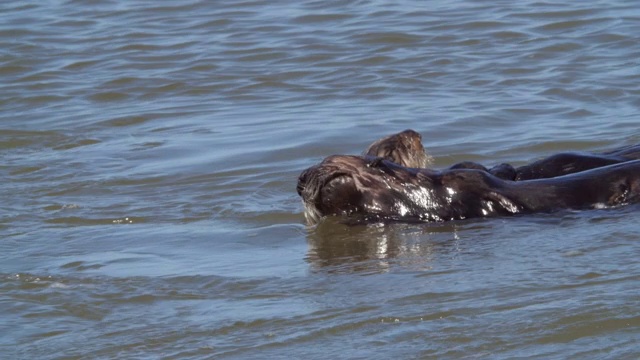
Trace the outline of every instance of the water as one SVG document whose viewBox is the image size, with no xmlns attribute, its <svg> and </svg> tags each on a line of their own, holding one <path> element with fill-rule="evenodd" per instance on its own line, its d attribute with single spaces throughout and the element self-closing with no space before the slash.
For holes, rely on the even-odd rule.
<svg viewBox="0 0 640 360">
<path fill-rule="evenodd" d="M 490 165 L 506 161 L 518 165 L 563 150 L 596 151 L 640 142 L 637 126 L 640 103 L 640 10 L 633 1 L 547 2 L 413 1 L 181 1 L 8 1 L 0 4 L 0 175 L 0 354 L 3 359 L 122 358 L 208 359 L 323 358 L 512 358 L 637 359 L 640 316 L 637 207 L 426 225 L 404 224 L 347 227 L 329 219 L 314 229 L 305 226 L 295 184 L 298 173 L 328 155 L 359 153 L 374 139 L 409 127 L 419 131 L 438 168 L 466 159 Z"/>
</svg>

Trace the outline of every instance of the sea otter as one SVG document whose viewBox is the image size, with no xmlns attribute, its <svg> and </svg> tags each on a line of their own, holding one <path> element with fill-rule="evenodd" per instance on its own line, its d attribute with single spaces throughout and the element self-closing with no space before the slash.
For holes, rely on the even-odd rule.
<svg viewBox="0 0 640 360">
<path fill-rule="evenodd" d="M 516 181 L 549 178 L 565 175 L 623 162 L 640 159 L 640 153 L 637 151 L 640 147 L 629 148 L 621 149 L 611 152 L 600 154 L 569 152 L 556 154 L 529 164 L 515 168 L 509 164 L 504 163 L 488 169 L 480 164 L 473 162 L 461 162 L 450 167 L 450 169 L 476 169 L 488 172 L 502 179 Z"/>
<path fill-rule="evenodd" d="M 570 174 L 605 166 L 640 159 L 640 145 L 621 148 L 600 154 L 596 153 L 570 152 L 555 154 L 532 163 L 515 168 L 509 164 L 504 163 L 488 169 L 480 164 L 473 162 L 461 162 L 450 167 L 450 169 L 477 169 L 485 171 L 505 180 L 512 180 L 516 181 L 549 178 Z"/>
<path fill-rule="evenodd" d="M 559 153 L 523 166 L 516 168 L 516 176 L 512 179 L 517 181 L 535 179 L 548 178 L 570 174 L 601 167 L 640 159 L 640 146 L 636 145 L 621 148 L 598 154 L 575 152 Z"/>
<path fill-rule="evenodd" d="M 441 171 L 419 168 L 408 168 L 380 157 L 340 155 L 334 155 L 304 171 L 299 177 L 297 191 L 303 200 L 306 220 L 310 223 L 315 223 L 325 215 L 360 216 L 368 220 L 415 220 L 431 222 L 554 211 L 561 209 L 582 209 L 605 208 L 640 202 L 640 160 L 630 161 L 554 178 L 520 181 L 503 180 L 483 170 L 471 169 L 448 169 Z"/>
<path fill-rule="evenodd" d="M 403 131 L 380 139 L 371 144 L 363 153 L 363 155 L 380 157 L 406 167 L 421 168 L 425 168 L 432 164 L 433 158 L 426 153 L 422 142 L 422 138 L 420 134 L 414 130 L 408 129 Z"/>
<path fill-rule="evenodd" d="M 375 219 L 412 219 L 426 221 L 440 221 L 521 213 L 546 212 L 561 209 L 603 208 L 637 202 L 640 177 L 640 162 L 630 160 L 640 158 L 640 147 L 628 147 L 601 154 L 562 153 L 515 169 L 510 164 L 502 164 L 490 169 L 473 162 L 460 163 L 442 171 L 426 169 L 429 159 L 422 146 L 420 135 L 411 129 L 375 141 L 362 156 L 331 156 L 320 164 L 306 170 L 299 177 L 297 190 L 305 206 L 305 216 L 310 223 L 317 222 L 323 215 L 358 215 Z M 524 181 L 531 179 L 544 179 L 548 180 Z M 517 183 L 503 180 L 519 180 Z"/>
<path fill-rule="evenodd" d="M 506 163 L 499 164 L 491 168 L 487 168 L 479 163 L 469 161 L 461 162 L 453 165 L 448 169 L 473 169 L 482 170 L 502 179 L 514 181 L 548 178 L 564 175 L 628 161 L 640 159 L 640 144 L 621 148 L 599 154 L 574 152 L 559 153 L 523 166 L 516 168 Z M 413 130 L 407 130 L 382 138 L 374 142 L 364 151 L 363 155 L 378 156 L 406 167 L 425 168 L 433 162 L 433 158 L 425 152 L 420 134 Z"/>
</svg>

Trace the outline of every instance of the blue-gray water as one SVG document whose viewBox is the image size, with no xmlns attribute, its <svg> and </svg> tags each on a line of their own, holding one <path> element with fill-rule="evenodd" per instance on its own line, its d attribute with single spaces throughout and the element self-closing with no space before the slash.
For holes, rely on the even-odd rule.
<svg viewBox="0 0 640 360">
<path fill-rule="evenodd" d="M 436 225 L 404 224 L 348 227 L 329 220 L 315 228 L 306 228 L 295 188 L 296 177 L 303 169 L 334 153 L 359 153 L 374 139 L 409 127 L 419 131 L 438 168 L 463 160 L 520 164 L 563 150 L 595 151 L 640 142 L 640 5 L 633 1 L 313 1 L 30 1 L 4 0 L 0 10 L 0 359 L 162 358 L 167 359 L 440 359 L 483 358 L 636 359 L 640 357 L 640 212 L 638 207 L 456 222 Z"/>
</svg>

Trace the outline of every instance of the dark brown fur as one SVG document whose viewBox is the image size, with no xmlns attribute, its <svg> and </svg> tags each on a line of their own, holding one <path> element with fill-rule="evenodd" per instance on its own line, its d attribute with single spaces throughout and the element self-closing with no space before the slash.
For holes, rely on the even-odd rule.
<svg viewBox="0 0 640 360">
<path fill-rule="evenodd" d="M 451 169 L 440 171 L 425 169 L 408 168 L 378 157 L 335 155 L 327 158 L 319 164 L 304 171 L 299 178 L 297 189 L 305 205 L 305 216 L 310 223 L 315 223 L 324 215 L 357 215 L 375 219 L 411 219 L 425 221 L 444 221 L 469 218 L 556 211 L 560 209 L 580 209 L 603 208 L 639 202 L 640 196 L 640 161 L 630 161 L 556 178 L 514 182 L 502 180 L 482 170 L 470 169 Z"/>
<path fill-rule="evenodd" d="M 526 180 L 548 178 L 565 175 L 623 162 L 640 159 L 640 145 L 621 148 L 599 154 L 570 152 L 556 154 L 529 164 L 515 168 L 509 164 L 504 163 L 488 168 L 478 163 L 467 161 L 455 164 L 449 169 L 474 169 L 486 171 L 499 178 L 506 180 Z M 424 150 L 421 135 L 413 130 L 409 129 L 402 132 L 382 138 L 371 144 L 363 154 L 364 155 L 380 157 L 406 167 L 425 168 L 432 164 L 432 158 Z"/>
<path fill-rule="evenodd" d="M 635 146 L 616 150 L 606 153 L 601 154 L 579 153 L 562 153 L 553 155 L 516 169 L 515 181 L 535 179 L 548 178 L 570 174 L 634 160 L 640 159 L 639 147 Z"/>
<path fill-rule="evenodd" d="M 429 166 L 432 161 L 431 157 L 427 155 L 421 142 L 422 138 L 420 134 L 415 131 L 409 129 L 402 132 L 385 137 L 378 140 L 373 143 L 364 151 L 363 155 L 380 157 L 406 167 L 425 168 Z"/>
<path fill-rule="evenodd" d="M 627 147 L 599 154 L 570 152 L 555 154 L 546 158 L 534 162 L 514 169 L 510 164 L 501 164 L 490 169 L 486 168 L 480 164 L 473 162 L 462 162 L 454 165 L 449 169 L 478 169 L 483 170 L 505 180 L 512 180 L 516 181 L 549 178 L 571 174 L 601 167 L 640 159 L 640 145 Z"/>
<path fill-rule="evenodd" d="M 640 146 L 627 147 L 600 154 L 560 153 L 516 169 L 508 164 L 500 164 L 490 169 L 473 162 L 462 162 L 440 172 L 426 168 L 431 160 L 424 150 L 420 135 L 411 129 L 377 140 L 360 156 L 333 156 L 308 169 L 300 175 L 297 187 L 298 194 L 303 198 L 307 220 L 312 223 L 326 215 L 360 215 L 376 219 L 383 218 L 415 219 L 425 221 L 441 221 L 477 217 L 551 211 L 561 209 L 603 208 L 637 202 L 640 173 L 640 161 L 630 161 L 640 158 Z M 505 180 L 518 180 L 518 184 Z"/>
</svg>

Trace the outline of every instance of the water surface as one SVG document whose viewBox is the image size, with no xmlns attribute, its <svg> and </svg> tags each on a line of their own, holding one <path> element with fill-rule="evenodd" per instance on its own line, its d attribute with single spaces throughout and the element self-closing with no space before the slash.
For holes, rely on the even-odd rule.
<svg viewBox="0 0 640 360">
<path fill-rule="evenodd" d="M 638 128 L 640 101 L 640 9 L 631 1 L 550 2 L 410 1 L 178 1 L 7 1 L 0 4 L 0 173 L 4 183 L 0 189 L 0 356 L 7 359 L 116 358 L 216 359 L 325 358 L 375 359 L 400 358 L 512 358 L 637 359 L 640 355 L 640 284 L 638 207 L 432 224 L 393 224 L 349 227 L 329 219 L 313 229 L 305 226 L 295 184 L 298 173 L 330 154 L 359 154 L 372 140 L 410 127 L 420 132 L 438 168 L 466 159 L 491 165 L 505 161 L 517 165 L 560 151 L 596 151 L 640 142 Z"/>
</svg>

